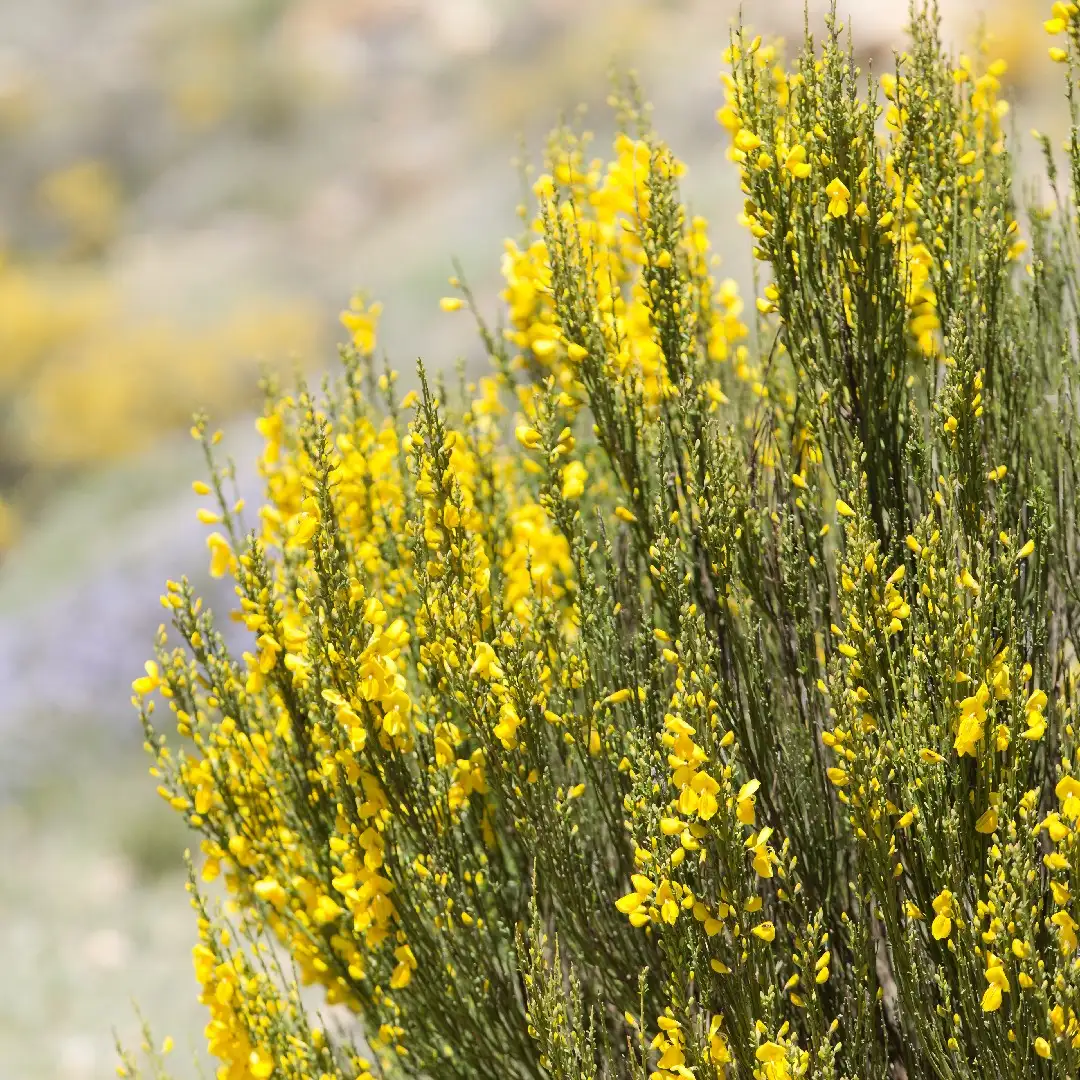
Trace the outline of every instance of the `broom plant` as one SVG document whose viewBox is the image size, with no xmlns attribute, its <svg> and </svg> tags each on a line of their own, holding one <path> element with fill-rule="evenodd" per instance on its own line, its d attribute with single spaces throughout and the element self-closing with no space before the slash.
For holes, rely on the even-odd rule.
<svg viewBox="0 0 1080 1080">
<path fill-rule="evenodd" d="M 377 309 L 359 297 L 342 318 L 351 335 L 339 375 L 318 391 L 269 389 L 261 431 L 264 506 L 248 514 L 202 420 L 210 482 L 199 482 L 213 574 L 233 581 L 240 646 L 181 579 L 162 598 L 172 623 L 134 687 L 160 792 L 203 838 L 191 885 L 200 931 L 194 959 L 220 1079 L 426 1077 L 497 1080 L 1074 1077 L 1080 1073 L 1079 781 L 1074 711 L 1080 644 L 1080 236 L 1078 232 L 1080 13 L 1059 2 L 1046 25 L 1065 73 L 1073 125 L 1062 175 L 1044 138 L 1047 184 L 1028 198 L 1015 185 L 1000 62 L 946 52 L 932 7 L 913 10 L 909 46 L 880 79 L 860 71 L 836 16 L 790 60 L 742 30 L 730 38 L 721 110 L 763 290 L 746 312 L 733 282 L 716 280 L 706 221 L 689 214 L 678 190 L 683 169 L 630 91 L 614 101 L 621 125 L 609 161 L 592 159 L 587 137 L 561 129 L 551 139 L 525 233 L 505 246 L 502 317 L 489 329 L 464 283 L 441 306 L 473 310 L 492 373 L 472 383 L 420 371 L 408 394 L 375 359 Z"/>
</svg>

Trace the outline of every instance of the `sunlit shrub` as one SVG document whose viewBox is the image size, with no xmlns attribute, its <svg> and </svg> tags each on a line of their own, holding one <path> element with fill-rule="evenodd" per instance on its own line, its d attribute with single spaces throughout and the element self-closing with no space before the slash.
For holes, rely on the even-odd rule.
<svg viewBox="0 0 1080 1080">
<path fill-rule="evenodd" d="M 1080 1071 L 1078 920 L 1080 783 L 1073 717 L 1080 610 L 1077 528 L 1077 214 L 1046 149 L 1052 204 L 1018 208 L 1003 131 L 1002 65 L 948 60 L 930 17 L 919 14 L 895 71 L 867 88 L 835 25 L 786 69 L 770 46 L 735 36 L 721 112 L 746 197 L 742 217 L 769 278 L 749 329 L 732 286 L 713 281 L 704 221 L 687 216 L 677 192 L 682 168 L 628 101 L 610 163 L 590 162 L 583 141 L 561 132 L 552 143 L 530 233 L 505 249 L 506 331 L 480 330 L 496 374 L 464 388 L 427 376 L 405 396 L 372 362 L 373 322 L 359 302 L 346 317 L 357 341 L 329 392 L 273 396 L 261 421 L 265 506 L 248 516 L 201 425 L 217 509 L 203 507 L 214 574 L 233 577 L 247 646 L 233 652 L 186 582 L 170 583 L 162 600 L 184 645 L 172 649 L 166 633 L 135 688 L 161 793 L 203 836 L 202 879 L 222 877 L 232 905 L 223 916 L 201 897 L 195 962 L 220 1077 L 758 1077 L 1075 1077 Z M 327 1032 L 307 1012 L 285 968 L 358 1023 Z M 1080 47 L 1076 5 L 1057 4 L 1047 29 L 1063 38 L 1071 89 Z M 167 738 L 152 708 L 160 694 L 173 713 Z M 1080 179 L 1080 139 L 1068 147 L 1070 177 Z M 465 286 L 443 308 L 474 307 Z"/>
</svg>

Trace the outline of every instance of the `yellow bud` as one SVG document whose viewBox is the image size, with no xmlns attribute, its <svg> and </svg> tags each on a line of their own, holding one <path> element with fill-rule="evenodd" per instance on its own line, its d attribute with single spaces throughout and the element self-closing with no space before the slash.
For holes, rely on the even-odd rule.
<svg viewBox="0 0 1080 1080">
<path fill-rule="evenodd" d="M 526 425 L 519 425 L 515 430 L 515 435 L 518 441 L 527 449 L 535 449 L 541 444 L 541 436 L 536 430 Z"/>
</svg>

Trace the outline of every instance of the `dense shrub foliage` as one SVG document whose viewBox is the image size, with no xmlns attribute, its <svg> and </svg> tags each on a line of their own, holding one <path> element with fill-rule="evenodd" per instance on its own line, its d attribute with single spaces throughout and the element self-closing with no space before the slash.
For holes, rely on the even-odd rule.
<svg viewBox="0 0 1080 1080">
<path fill-rule="evenodd" d="M 1004 134 L 1003 64 L 945 54 L 932 15 L 918 14 L 895 71 L 871 82 L 858 71 L 835 21 L 786 68 L 770 46 L 735 35 L 721 113 L 746 198 L 742 216 L 767 283 L 745 323 L 734 286 L 714 280 L 705 223 L 686 214 L 677 189 L 681 168 L 631 99 L 615 101 L 623 126 L 608 164 L 590 160 L 586 139 L 558 131 L 535 189 L 535 221 L 505 252 L 505 327 L 479 329 L 495 372 L 475 385 L 421 376 L 404 398 L 374 361 L 375 313 L 358 300 L 344 318 L 354 335 L 341 376 L 319 393 L 271 394 L 261 420 L 266 505 L 248 517 L 201 423 L 217 509 L 205 508 L 213 573 L 235 578 L 241 647 L 234 651 L 184 581 L 162 597 L 182 646 L 165 634 L 136 689 L 162 793 L 203 836 L 202 879 L 222 878 L 230 900 L 221 910 L 192 882 L 200 929 L 195 962 L 220 1077 L 698 1077 L 1073 1077 L 1080 1074 L 1079 763 L 1073 719 L 1080 623 L 1077 207 L 1080 143 L 1075 127 L 1063 181 L 1046 146 L 1048 187 L 1021 207 Z M 1080 32 L 1076 5 L 1058 3 L 1048 24 L 1073 97 Z M 334 1007 L 324 1023 L 304 1005 L 300 983 Z M 166 734 L 152 706 L 162 696 L 172 713 Z M 443 308 L 474 306 L 465 286 Z"/>
</svg>

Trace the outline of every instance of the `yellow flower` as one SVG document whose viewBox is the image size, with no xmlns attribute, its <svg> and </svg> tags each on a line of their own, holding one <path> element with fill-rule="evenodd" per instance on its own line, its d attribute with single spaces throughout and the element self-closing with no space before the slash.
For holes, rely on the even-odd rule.
<svg viewBox="0 0 1080 1080">
<path fill-rule="evenodd" d="M 827 211 L 829 215 L 835 218 L 845 217 L 849 209 L 850 191 L 839 178 L 835 178 L 826 186 L 826 194 L 830 200 Z"/>
<path fill-rule="evenodd" d="M 1010 993 L 1010 985 L 1001 960 L 992 953 L 987 953 L 987 966 L 984 975 L 989 985 L 982 998 L 981 1007 L 984 1012 L 995 1012 L 1001 1007 L 1003 993 Z"/>
<path fill-rule="evenodd" d="M 735 138 L 735 146 L 745 154 L 750 153 L 757 149 L 761 146 L 761 138 L 746 128 L 742 128 L 737 134 Z"/>
<path fill-rule="evenodd" d="M 474 661 L 470 669 L 470 675 L 479 677 L 489 681 L 501 679 L 503 675 L 503 671 L 497 660 L 495 652 L 491 645 L 486 642 L 477 642 Z"/>
<path fill-rule="evenodd" d="M 941 891 L 931 904 L 936 915 L 931 928 L 933 936 L 936 940 L 943 940 L 948 938 L 952 930 L 954 909 L 953 893 L 946 889 Z"/>
<path fill-rule="evenodd" d="M 960 702 L 961 717 L 956 737 L 954 741 L 954 748 L 958 756 L 976 756 L 976 745 L 983 738 L 986 715 L 986 704 L 989 699 L 989 690 L 984 683 L 980 685 L 978 692 Z"/>
<path fill-rule="evenodd" d="M 742 786 L 736 798 L 736 809 L 737 819 L 744 825 L 753 826 L 755 822 L 755 812 L 754 797 L 760 786 L 760 782 L 756 779 L 752 779 Z"/>
<path fill-rule="evenodd" d="M 272 1076 L 275 1067 L 272 1058 L 263 1051 L 259 1050 L 252 1050 L 246 1063 L 248 1069 L 253 1080 L 267 1080 Z"/>
<path fill-rule="evenodd" d="M 1002 1002 L 1002 991 L 1000 987 L 996 985 L 990 985 L 984 993 L 981 1003 L 982 1012 L 993 1012 L 998 1010 Z"/>
<path fill-rule="evenodd" d="M 523 722 L 512 702 L 504 702 L 500 708 L 499 721 L 494 728 L 494 733 L 506 751 L 516 749 L 518 743 L 516 733 Z"/>
<path fill-rule="evenodd" d="M 1059 928 L 1059 942 L 1062 953 L 1066 955 L 1071 955 L 1076 952 L 1078 941 L 1076 932 L 1079 926 L 1067 911 L 1062 910 L 1055 913 L 1051 918 L 1051 922 Z"/>
<path fill-rule="evenodd" d="M 519 443 L 527 449 L 532 450 L 540 446 L 541 442 L 541 437 L 539 432 L 527 425 L 518 425 L 515 430 L 515 436 Z"/>
<path fill-rule="evenodd" d="M 374 352 L 378 321 L 382 311 L 381 302 L 368 304 L 362 295 L 357 294 L 351 299 L 349 309 L 341 313 L 340 318 L 341 323 L 352 335 L 354 346 L 361 355 L 369 355 Z"/>
<path fill-rule="evenodd" d="M 412 977 L 412 972 L 416 969 L 417 963 L 410 947 L 406 944 L 395 948 L 394 957 L 398 962 L 391 975 L 390 984 L 392 988 L 397 989 L 403 988 L 408 985 Z"/>
<path fill-rule="evenodd" d="M 579 461 L 571 461 L 564 468 L 562 472 L 562 498 L 569 500 L 577 500 L 584 492 L 588 475 L 584 465 Z"/>
<path fill-rule="evenodd" d="M 757 834 L 750 837 L 746 844 L 753 854 L 752 864 L 756 873 L 763 878 L 771 878 L 773 874 L 772 864 L 775 856 L 771 855 L 767 844 L 772 832 L 771 828 L 765 827 Z"/>
<path fill-rule="evenodd" d="M 1022 733 L 1022 736 L 1029 741 L 1040 741 L 1046 730 L 1046 723 L 1045 718 L 1041 711 L 1033 709 L 1026 713 L 1027 727 Z"/>
<path fill-rule="evenodd" d="M 781 1061 L 786 1057 L 786 1050 L 775 1042 L 769 1041 L 758 1047 L 755 1055 L 757 1060 L 764 1063 L 773 1063 Z"/>
<path fill-rule="evenodd" d="M 725 1040 L 720 1030 L 721 1020 L 719 1016 L 713 1016 L 710 1021 L 709 1032 L 709 1061 L 717 1067 L 717 1074 L 721 1079 L 725 1073 L 724 1066 L 733 1060 Z"/>
<path fill-rule="evenodd" d="M 147 661 L 144 666 L 145 676 L 136 679 L 132 684 L 132 689 L 136 695 L 144 696 L 151 693 L 161 685 L 160 672 L 157 664 L 153 661 Z"/>
<path fill-rule="evenodd" d="M 793 176 L 798 179 L 803 179 L 810 175 L 812 170 L 811 166 L 807 161 L 807 151 L 803 145 L 798 144 L 790 150 L 785 159 L 784 168 Z"/>
<path fill-rule="evenodd" d="M 956 735 L 956 739 L 953 744 L 954 749 L 959 757 L 969 754 L 975 758 L 975 748 L 978 741 L 983 738 L 983 727 L 976 716 L 969 715 L 963 717 L 960 721 L 960 727 Z"/>
<path fill-rule="evenodd" d="M 976 831 L 985 834 L 991 834 L 996 830 L 998 823 L 998 812 L 996 807 L 990 807 L 980 816 L 976 823 Z"/>
<path fill-rule="evenodd" d="M 1062 777 L 1055 788 L 1055 795 L 1062 805 L 1062 809 L 1068 819 L 1075 820 L 1080 814 L 1080 780 L 1070 774 Z M 1064 837 L 1053 837 L 1056 842 Z"/>
</svg>

